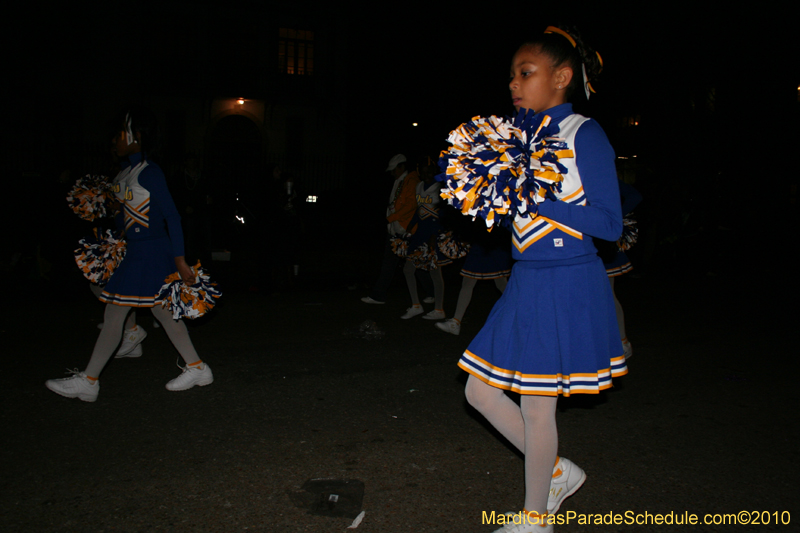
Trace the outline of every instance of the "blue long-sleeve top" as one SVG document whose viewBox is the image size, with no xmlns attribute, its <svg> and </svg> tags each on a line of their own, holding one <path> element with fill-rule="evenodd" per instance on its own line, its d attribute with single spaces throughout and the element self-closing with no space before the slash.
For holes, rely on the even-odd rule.
<svg viewBox="0 0 800 533">
<path fill-rule="evenodd" d="M 149 193 L 149 209 L 146 214 L 147 225 L 138 222 L 138 217 L 126 231 L 126 239 L 136 241 L 163 238 L 168 237 L 170 241 L 174 257 L 184 256 L 184 241 L 181 224 L 181 218 L 168 189 L 165 177 L 159 166 L 146 158 L 147 165 L 138 176 L 138 184 Z M 134 198 L 125 203 L 137 209 L 142 203 L 141 191 L 137 191 L 135 184 L 129 184 L 134 190 Z M 137 166 L 142 159 L 140 152 L 128 156 L 129 166 Z"/>
<path fill-rule="evenodd" d="M 531 261 L 554 261 L 570 263 L 595 256 L 596 249 L 590 236 L 612 241 L 617 240 L 622 233 L 622 218 L 618 183 L 615 166 L 615 154 L 604 132 L 596 121 L 588 119 L 579 126 L 575 134 L 574 145 L 570 147 L 575 153 L 574 163 L 567 162 L 570 172 L 577 170 L 586 200 L 585 205 L 547 198 L 539 207 L 539 215 L 584 234 L 581 239 L 557 227 L 531 244 L 522 252 L 515 246 L 512 251 L 515 259 Z M 571 104 L 562 104 L 534 116 L 534 121 L 543 115 L 551 116 L 551 122 L 560 124 L 573 113 Z"/>
</svg>

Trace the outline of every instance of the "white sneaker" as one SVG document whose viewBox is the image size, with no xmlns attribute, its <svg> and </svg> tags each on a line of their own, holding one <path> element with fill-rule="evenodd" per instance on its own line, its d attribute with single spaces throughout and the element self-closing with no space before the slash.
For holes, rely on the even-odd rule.
<svg viewBox="0 0 800 533">
<path fill-rule="evenodd" d="M 633 353 L 632 346 L 630 342 L 626 340 L 624 340 L 622 344 L 624 352 L 624 355 L 626 360 L 632 357 Z"/>
<path fill-rule="evenodd" d="M 213 383 L 213 375 L 208 365 L 204 363 L 199 364 L 201 365 L 180 367 L 183 373 L 166 384 L 167 390 L 174 391 L 180 391 L 187 390 L 195 386 L 205 386 Z"/>
<path fill-rule="evenodd" d="M 448 319 L 441 322 L 437 322 L 435 325 L 437 328 L 445 332 L 450 333 L 454 335 L 460 335 L 460 323 L 454 319 Z"/>
<path fill-rule="evenodd" d="M 96 401 L 99 390 L 99 379 L 92 383 L 83 372 L 79 372 L 75 369 L 70 371 L 73 375 L 66 378 L 47 380 L 45 384 L 48 389 L 62 396 L 69 398 L 78 398 L 83 401 L 90 402 Z"/>
<path fill-rule="evenodd" d="M 123 335 L 122 342 L 117 352 L 117 356 L 126 356 L 147 337 L 147 333 L 142 326 L 137 326 L 136 328 L 129 330 L 124 330 Z"/>
<path fill-rule="evenodd" d="M 435 298 L 430 296 L 423 299 L 422 302 L 428 304 L 434 304 L 435 302 Z"/>
<path fill-rule="evenodd" d="M 443 310 L 433 310 L 422 317 L 423 319 L 432 320 L 440 320 L 445 319 L 446 316 Z"/>
<path fill-rule="evenodd" d="M 386 303 L 384 302 L 375 300 L 368 296 L 367 297 L 363 297 L 362 296 L 361 301 L 368 304 L 375 304 L 382 305 Z"/>
<path fill-rule="evenodd" d="M 143 356 L 143 350 L 141 344 L 137 344 L 130 352 L 124 355 L 117 354 L 114 358 L 137 358 Z"/>
<path fill-rule="evenodd" d="M 536 517 L 528 518 L 521 512 L 517 513 L 504 513 L 508 520 L 504 526 L 494 531 L 494 533 L 553 533 L 554 529 L 553 524 L 538 524 Z"/>
<path fill-rule="evenodd" d="M 406 310 L 406 313 L 399 318 L 406 320 L 414 317 L 424 313 L 424 309 L 420 306 L 412 306 Z"/>
<path fill-rule="evenodd" d="M 556 514 L 561 504 L 565 499 L 573 494 L 582 486 L 586 479 L 586 474 L 582 469 L 569 460 L 563 457 L 560 457 L 554 469 L 554 473 L 551 482 L 547 505 L 549 514 Z"/>
</svg>

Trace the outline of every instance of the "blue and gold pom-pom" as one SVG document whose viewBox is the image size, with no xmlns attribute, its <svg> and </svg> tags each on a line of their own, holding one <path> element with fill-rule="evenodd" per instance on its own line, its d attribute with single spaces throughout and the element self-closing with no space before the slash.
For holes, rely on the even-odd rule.
<svg viewBox="0 0 800 533">
<path fill-rule="evenodd" d="M 534 113 L 521 109 L 512 122 L 495 116 L 474 118 L 451 132 L 448 141 L 452 146 L 440 154 L 439 165 L 442 173 L 435 178 L 443 183 L 442 198 L 467 216 L 484 218 L 490 231 L 498 219 L 507 226 L 516 219 L 529 216 L 534 219 L 538 214 L 538 206 L 550 192 L 559 191 L 567 169 L 559 162 L 560 158 L 574 157 L 573 151 L 567 149 L 563 141 L 555 137 L 560 128 L 546 115 L 534 119 Z"/>
<path fill-rule="evenodd" d="M 417 269 L 428 271 L 438 268 L 437 254 L 429 247 L 427 243 L 423 243 L 410 253 L 409 253 L 407 257 Z"/>
<path fill-rule="evenodd" d="M 390 241 L 392 248 L 393 253 L 401 257 L 407 257 L 408 253 L 408 239 L 399 237 L 392 237 Z"/>
<path fill-rule="evenodd" d="M 624 251 L 628 250 L 638 241 L 638 230 L 637 221 L 633 218 L 631 213 L 623 219 L 623 228 L 621 236 L 617 243 L 619 250 Z"/>
<path fill-rule="evenodd" d="M 165 283 L 156 296 L 156 301 L 171 312 L 175 320 L 182 318 L 196 319 L 204 315 L 216 305 L 216 301 L 222 294 L 216 287 L 216 283 L 210 281 L 209 277 L 201 267 L 200 261 L 191 269 L 197 278 L 193 285 L 186 285 L 182 280 L 178 271 L 165 278 Z"/>
<path fill-rule="evenodd" d="M 90 221 L 107 216 L 107 201 L 110 197 L 110 184 L 105 176 L 97 176 L 87 175 L 77 180 L 75 184 L 66 197 L 69 207 L 82 219 Z"/>
<path fill-rule="evenodd" d="M 437 242 L 439 252 L 446 258 L 453 260 L 466 256 L 470 248 L 470 244 L 456 239 L 451 231 L 447 231 L 438 235 Z"/>
<path fill-rule="evenodd" d="M 106 230 L 104 235 L 100 236 L 95 228 L 93 237 L 84 238 L 79 241 L 80 247 L 74 251 L 76 263 L 86 278 L 92 283 L 103 286 L 107 283 L 113 273 L 124 257 L 126 252 L 126 243 L 124 239 L 117 239 L 111 230 Z"/>
</svg>

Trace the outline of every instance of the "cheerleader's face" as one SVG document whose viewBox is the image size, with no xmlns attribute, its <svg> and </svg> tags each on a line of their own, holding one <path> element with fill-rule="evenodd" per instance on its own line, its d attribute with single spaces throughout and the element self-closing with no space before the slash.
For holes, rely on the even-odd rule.
<svg viewBox="0 0 800 533">
<path fill-rule="evenodd" d="M 113 139 L 114 148 L 117 156 L 120 157 L 126 157 L 130 155 L 141 151 L 140 145 L 137 141 L 130 144 L 127 143 L 127 139 L 125 131 L 120 131 Z M 137 137 L 140 137 L 137 131 Z"/>
<path fill-rule="evenodd" d="M 512 102 L 516 110 L 522 108 L 534 111 L 538 113 L 566 102 L 566 88 L 571 80 L 572 70 L 568 67 L 553 68 L 551 57 L 530 47 L 522 47 L 512 59 L 509 88 L 511 92 Z"/>
</svg>

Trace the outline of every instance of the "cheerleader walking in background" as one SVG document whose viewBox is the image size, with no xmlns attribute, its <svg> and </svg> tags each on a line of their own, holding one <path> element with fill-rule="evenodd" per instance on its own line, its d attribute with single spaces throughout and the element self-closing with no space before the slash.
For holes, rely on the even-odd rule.
<svg viewBox="0 0 800 533">
<path fill-rule="evenodd" d="M 185 261 L 180 217 L 168 190 L 163 171 L 146 156 L 155 138 L 155 120 L 150 112 L 138 107 L 131 107 L 120 125 L 120 130 L 114 140 L 118 157 L 127 158 L 129 164 L 115 181 L 114 191 L 123 197 L 127 247 L 126 254 L 100 295 L 100 300 L 105 303 L 104 324 L 86 368 L 81 372 L 74 372 L 71 377 L 46 381 L 47 388 L 63 396 L 93 402 L 98 397 L 100 373 L 120 343 L 126 318 L 133 308 L 149 307 L 186 364 L 181 375 L 167 383 L 166 388 L 174 392 L 213 383 L 212 371 L 199 357 L 191 341 L 185 324 L 180 320 L 174 320 L 171 312 L 163 308 L 156 297 L 168 276 L 177 270 L 184 283 L 191 286 L 195 281 L 195 274 Z"/>
<path fill-rule="evenodd" d="M 440 192 L 441 184 L 435 180 L 435 166 L 428 165 L 421 168 L 421 180 L 416 187 L 417 210 L 408 225 L 410 231 L 416 226 L 414 234 L 407 237 L 408 242 L 407 259 L 404 265 L 403 271 L 410 294 L 412 305 L 400 318 L 405 320 L 423 314 L 424 310 L 419 299 L 415 275 L 418 267 L 413 260 L 410 256 L 421 247 L 426 246 L 431 259 L 423 266 L 419 267 L 429 271 L 434 289 L 434 309 L 421 317 L 428 320 L 440 320 L 446 318 L 443 310 L 444 282 L 441 267 L 451 263 L 451 260 L 438 251 L 437 240 L 442 231 L 438 207 L 441 201 Z"/>
<path fill-rule="evenodd" d="M 136 324 L 136 310 L 131 310 L 127 317 L 120 345 L 114 358 L 134 358 L 141 357 L 143 353 L 142 344 L 147 335 L 146 329 Z M 111 203 L 116 230 L 118 234 L 124 235 L 125 225 L 124 207 L 125 203 L 125 191 L 124 186 L 117 186 L 127 173 L 127 168 L 120 171 L 113 180 L 111 185 L 116 201 Z M 96 298 L 101 299 L 103 287 L 92 282 L 89 289 Z M 98 323 L 98 328 L 102 329 L 104 322 Z M 112 141 L 116 146 L 116 137 Z M 118 147 L 114 146 L 114 152 Z"/>
<path fill-rule="evenodd" d="M 595 394 L 612 386 L 612 378 L 627 373 L 615 317 L 613 298 L 603 265 L 590 237 L 616 241 L 623 229 L 613 151 L 603 131 L 595 121 L 574 113 L 568 99 L 573 94 L 589 93 L 591 80 L 601 71 L 601 57 L 585 46 L 576 31 L 548 27 L 545 33 L 522 45 L 512 59 L 509 88 L 517 116 L 514 123 L 527 133 L 525 142 L 530 164 L 524 171 L 530 183 L 518 187 L 538 186 L 536 195 L 523 196 L 527 211 L 520 207 L 508 222 L 512 228 L 514 266 L 508 284 L 482 329 L 459 360 L 459 366 L 470 374 L 466 387 L 466 399 L 505 437 L 524 454 L 525 499 L 522 511 L 507 516 L 498 532 L 543 533 L 552 531 L 560 504 L 585 482 L 584 470 L 558 454 L 556 407 L 558 395 Z M 453 156 L 442 153 L 450 166 L 444 180 L 453 192 L 462 168 Z M 521 395 L 519 406 L 504 393 L 511 390 Z M 493 199 L 506 192 L 499 185 L 492 193 Z M 456 205 L 459 196 L 444 194 Z M 482 194 L 471 189 L 468 200 Z M 455 142 L 450 154 L 461 149 Z M 516 196 L 505 197 L 513 206 Z M 461 175 L 469 175 L 478 165 Z"/>
</svg>

